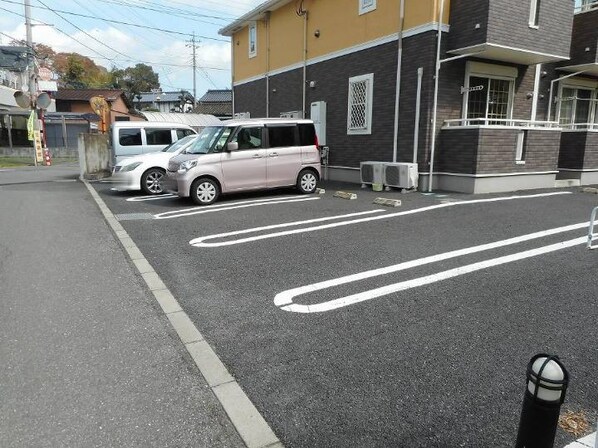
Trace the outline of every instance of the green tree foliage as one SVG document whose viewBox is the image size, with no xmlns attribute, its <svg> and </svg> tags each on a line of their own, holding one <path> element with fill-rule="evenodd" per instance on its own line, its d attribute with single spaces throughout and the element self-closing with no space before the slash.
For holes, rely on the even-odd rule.
<svg viewBox="0 0 598 448">
<path fill-rule="evenodd" d="M 125 69 L 117 69 L 113 67 L 110 73 L 112 80 L 113 86 L 124 90 L 130 102 L 132 102 L 135 96 L 142 92 L 148 92 L 154 89 L 160 88 L 159 75 L 155 72 L 151 66 L 142 63 L 138 63 L 133 67 L 129 67 Z"/>
</svg>

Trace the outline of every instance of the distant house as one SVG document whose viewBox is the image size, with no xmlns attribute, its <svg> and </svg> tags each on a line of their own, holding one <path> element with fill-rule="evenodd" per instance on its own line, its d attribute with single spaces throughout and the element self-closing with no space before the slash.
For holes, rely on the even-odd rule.
<svg viewBox="0 0 598 448">
<path fill-rule="evenodd" d="M 111 105 L 110 116 L 110 123 L 117 121 L 128 121 L 143 120 L 143 118 L 135 114 L 130 112 L 131 105 L 129 103 L 123 90 L 117 89 L 59 89 L 56 94 L 56 110 L 59 112 L 75 112 L 84 114 L 89 113 L 93 114 L 94 112 L 89 102 L 92 97 L 102 97 Z"/>
<path fill-rule="evenodd" d="M 160 90 L 149 92 L 141 92 L 133 98 L 133 104 L 138 111 L 152 110 L 165 113 L 178 112 L 190 112 L 193 107 L 193 97 L 188 91 L 178 91 L 164 92 Z"/>
<path fill-rule="evenodd" d="M 226 89 L 220 90 L 208 90 L 205 95 L 199 99 L 194 110 L 195 113 L 213 115 L 219 118 L 232 118 L 232 90 Z"/>
</svg>

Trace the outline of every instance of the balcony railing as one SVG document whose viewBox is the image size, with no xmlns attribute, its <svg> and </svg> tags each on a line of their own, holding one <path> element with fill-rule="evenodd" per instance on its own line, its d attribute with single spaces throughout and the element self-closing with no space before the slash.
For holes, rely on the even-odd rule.
<svg viewBox="0 0 598 448">
<path fill-rule="evenodd" d="M 586 131 L 598 131 L 598 123 L 570 123 L 568 124 L 561 124 L 560 126 L 562 127 L 563 131 L 573 130 Z"/>
<path fill-rule="evenodd" d="M 595 1 L 587 2 L 583 4 L 579 5 L 575 7 L 575 14 L 589 11 L 593 9 L 598 9 L 598 0 Z"/>
<path fill-rule="evenodd" d="M 455 119 L 445 120 L 443 128 L 448 129 L 467 127 L 490 127 L 513 128 L 529 128 L 552 129 L 560 129 L 561 125 L 557 122 L 551 121 L 534 121 L 530 120 L 508 119 L 480 118 L 471 118 L 467 119 Z"/>
</svg>

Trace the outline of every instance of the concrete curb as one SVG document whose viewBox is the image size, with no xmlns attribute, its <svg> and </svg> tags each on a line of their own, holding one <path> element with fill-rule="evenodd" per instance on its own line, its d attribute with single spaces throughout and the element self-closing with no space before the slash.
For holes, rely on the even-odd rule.
<svg viewBox="0 0 598 448">
<path fill-rule="evenodd" d="M 204 339 L 200 332 L 156 273 L 124 229 L 88 181 L 82 180 L 116 236 L 150 290 L 195 363 L 210 388 L 222 406 L 233 425 L 248 448 L 283 448 L 282 444 L 272 430 L 211 347 Z"/>
</svg>

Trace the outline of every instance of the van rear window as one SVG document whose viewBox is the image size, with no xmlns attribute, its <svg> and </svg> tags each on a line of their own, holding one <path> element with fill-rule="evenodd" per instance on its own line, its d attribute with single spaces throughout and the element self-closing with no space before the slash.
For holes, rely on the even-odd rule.
<svg viewBox="0 0 598 448">
<path fill-rule="evenodd" d="M 296 125 L 290 126 L 278 126 L 268 127 L 269 147 L 271 148 L 280 147 L 297 146 L 295 137 Z"/>
<path fill-rule="evenodd" d="M 300 145 L 303 146 L 308 146 L 316 144 L 316 137 L 315 128 L 313 124 L 298 124 L 299 131 Z"/>
<path fill-rule="evenodd" d="M 141 129 L 137 128 L 132 128 L 128 129 L 119 129 L 119 144 L 122 146 L 133 146 L 142 144 L 141 133 Z"/>
<path fill-rule="evenodd" d="M 172 143 L 171 129 L 151 129 L 145 128 L 147 143 L 149 145 L 168 145 Z"/>
</svg>

